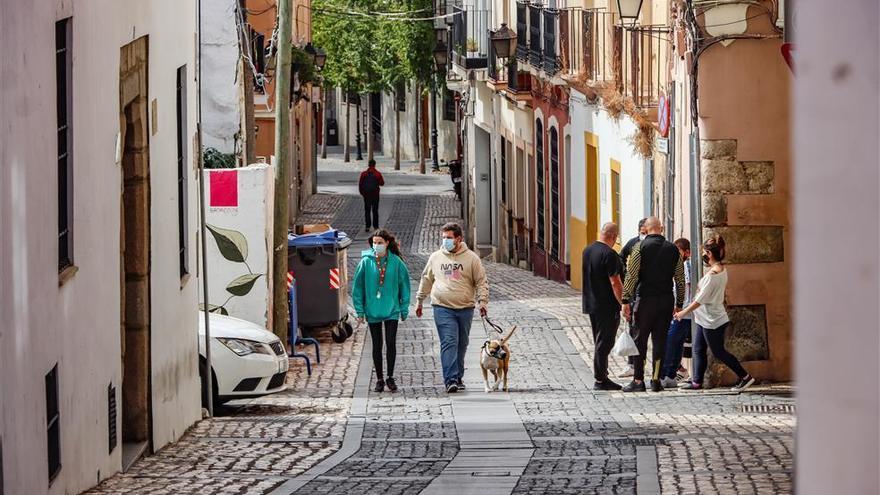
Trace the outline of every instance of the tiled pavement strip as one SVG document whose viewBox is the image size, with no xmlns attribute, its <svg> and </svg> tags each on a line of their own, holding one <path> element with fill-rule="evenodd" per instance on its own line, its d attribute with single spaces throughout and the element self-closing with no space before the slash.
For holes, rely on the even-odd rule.
<svg viewBox="0 0 880 495">
<path fill-rule="evenodd" d="M 519 326 L 512 340 L 511 392 L 484 394 L 476 359 L 484 334 L 478 319 L 473 324 L 466 376 L 467 391 L 453 396 L 442 393 L 438 344 L 429 309 L 423 319 L 412 318 L 400 325 L 396 379 L 402 390 L 395 394 L 368 391 L 375 379 L 362 328 L 346 344 L 334 344 L 322 333 L 322 362 L 308 378 L 300 361 L 292 361 L 288 391 L 232 409 L 230 415 L 199 422 L 181 441 L 137 463 L 133 469 L 102 484 L 93 493 L 388 493 L 527 493 L 542 494 L 641 493 L 791 493 L 792 487 L 794 415 L 741 412 L 753 406 L 790 406 L 790 386 L 764 387 L 739 395 L 721 391 L 626 394 L 590 391 L 593 346 L 588 320 L 581 312 L 578 292 L 515 268 L 487 262 L 491 288 L 490 316 L 503 327 Z M 438 226 L 457 217 L 459 206 L 450 195 L 388 196 L 382 206 L 383 223 L 399 235 L 414 280 L 438 242 Z M 357 197 L 318 195 L 303 209 L 304 222 L 328 222 L 348 232 L 358 232 L 348 263 L 352 269 L 363 241 L 361 201 Z M 624 361 L 612 358 L 613 373 L 623 370 Z"/>
</svg>

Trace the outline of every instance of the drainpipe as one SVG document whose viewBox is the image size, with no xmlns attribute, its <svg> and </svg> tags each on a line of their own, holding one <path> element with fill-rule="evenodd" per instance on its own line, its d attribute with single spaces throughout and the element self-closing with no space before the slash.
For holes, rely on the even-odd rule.
<svg viewBox="0 0 880 495">
<path fill-rule="evenodd" d="M 213 389 L 210 322 L 209 313 L 209 295 L 206 242 L 206 217 L 204 180 L 205 176 L 204 162 L 202 150 L 201 99 L 201 83 L 202 79 L 201 46 L 202 35 L 201 0 L 198 0 L 198 39 L 197 116 L 198 125 L 197 127 L 199 148 L 198 152 L 199 190 L 200 225 L 201 247 L 203 304 L 205 309 L 202 313 L 205 327 L 205 350 L 207 371 L 206 376 L 208 416 L 213 418 Z"/>
</svg>

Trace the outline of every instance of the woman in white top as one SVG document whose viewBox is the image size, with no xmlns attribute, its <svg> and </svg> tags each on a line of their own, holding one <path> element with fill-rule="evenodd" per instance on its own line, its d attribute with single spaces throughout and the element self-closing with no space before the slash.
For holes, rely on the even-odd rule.
<svg viewBox="0 0 880 495">
<path fill-rule="evenodd" d="M 724 346 L 725 333 L 729 325 L 729 320 L 724 304 L 724 296 L 729 275 L 722 263 L 725 256 L 725 243 L 721 235 L 704 242 L 702 260 L 710 268 L 699 282 L 696 295 L 692 303 L 674 315 L 675 320 L 680 320 L 692 312 L 695 325 L 692 347 L 694 363 L 694 374 L 692 380 L 682 385 L 683 389 L 697 390 L 701 389 L 707 365 L 707 344 L 714 357 L 722 362 L 736 374 L 739 380 L 732 390 L 737 391 L 745 390 L 755 382 L 754 378 L 743 368 L 738 359 L 727 351 Z"/>
</svg>

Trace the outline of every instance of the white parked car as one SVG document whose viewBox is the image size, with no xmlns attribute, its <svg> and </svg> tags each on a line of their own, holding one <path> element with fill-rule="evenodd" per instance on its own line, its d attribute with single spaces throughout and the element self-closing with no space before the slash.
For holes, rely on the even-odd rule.
<svg viewBox="0 0 880 495">
<path fill-rule="evenodd" d="M 277 336 L 259 325 L 233 317 L 210 313 L 211 348 L 214 404 L 218 404 L 231 400 L 257 397 L 285 390 L 285 379 L 289 366 L 289 359 L 284 346 Z M 203 385 L 207 375 L 207 367 L 205 353 L 205 335 L 204 314 L 199 314 L 199 338 L 200 372 Z M 202 386 L 202 404 L 207 405 L 207 387 Z"/>
</svg>

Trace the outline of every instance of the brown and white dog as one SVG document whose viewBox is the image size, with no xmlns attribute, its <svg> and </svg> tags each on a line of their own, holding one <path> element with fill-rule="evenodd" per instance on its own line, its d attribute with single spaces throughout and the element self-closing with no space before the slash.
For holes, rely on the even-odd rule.
<svg viewBox="0 0 880 495">
<path fill-rule="evenodd" d="M 497 391 L 500 383 L 503 379 L 503 391 L 508 391 L 508 372 L 511 354 L 507 342 L 517 328 L 514 326 L 505 338 L 500 339 L 488 340 L 481 346 L 480 359 L 480 363 L 485 385 L 485 392 Z M 490 371 L 495 379 L 494 384 L 490 387 L 487 375 Z"/>
</svg>

